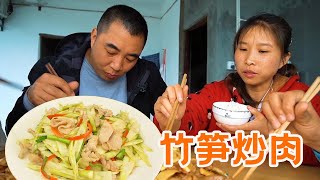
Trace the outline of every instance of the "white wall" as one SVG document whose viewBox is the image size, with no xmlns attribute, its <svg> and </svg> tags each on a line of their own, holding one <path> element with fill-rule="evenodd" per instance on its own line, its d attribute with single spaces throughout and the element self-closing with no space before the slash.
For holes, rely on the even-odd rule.
<svg viewBox="0 0 320 180">
<path fill-rule="evenodd" d="M 10 81 L 16 82 L 24 86 L 30 85 L 27 77 L 30 70 L 37 60 L 39 52 L 39 33 L 59 35 L 67 35 L 74 32 L 89 32 L 97 23 L 103 12 L 92 12 L 76 11 L 47 8 L 43 7 L 42 11 L 38 11 L 37 7 L 29 6 L 14 6 L 14 12 L 8 18 L 5 23 L 5 27 L 4 31 L 0 32 L 0 77 L 4 77 Z M 161 17 L 170 3 L 161 4 L 165 8 L 153 7 L 149 4 L 143 6 L 135 7 L 134 4 L 132 6 L 140 11 L 147 21 L 149 30 L 149 37 L 145 48 L 142 54 L 145 55 L 161 52 L 165 47 L 167 50 L 167 84 L 176 84 L 178 79 L 179 37 L 179 27 L 180 1 L 178 0 L 166 15 L 161 20 Z M 0 119 L 4 128 L 5 121 L 8 114 L 12 109 L 17 98 L 21 95 L 22 92 L 0 84 Z M 76 7 L 77 8 L 86 8 L 90 2 L 82 3 Z M 90 5 L 87 9 L 93 9 L 97 7 L 104 9 L 109 6 L 98 6 L 93 7 Z M 63 6 L 72 5 L 72 0 L 67 0 Z M 173 2 L 176 0 L 169 0 L 169 2 Z M 57 3 L 60 1 L 51 1 Z"/>
<path fill-rule="evenodd" d="M 172 1 L 174 4 L 168 12 L 163 17 L 160 24 L 161 30 L 162 43 L 161 45 L 162 49 L 166 49 L 166 75 L 162 75 L 168 85 L 178 84 L 179 72 L 179 32 L 180 10 L 180 2 L 179 0 L 177 1 Z"/>
</svg>

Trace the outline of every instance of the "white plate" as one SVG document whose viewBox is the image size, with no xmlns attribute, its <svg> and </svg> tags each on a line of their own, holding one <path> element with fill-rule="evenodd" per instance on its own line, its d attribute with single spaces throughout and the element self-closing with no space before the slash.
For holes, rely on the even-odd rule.
<svg viewBox="0 0 320 180">
<path fill-rule="evenodd" d="M 140 131 L 146 145 L 152 148 L 153 152 L 146 152 L 149 158 L 152 168 L 145 165 L 141 167 L 136 167 L 128 179 L 134 180 L 139 179 L 153 180 L 159 172 L 163 162 L 163 153 L 162 148 L 158 146 L 161 135 L 159 131 L 149 118 L 136 109 L 126 104 L 110 99 L 92 96 L 73 96 L 75 97 L 70 97 L 58 99 L 48 102 L 36 107 L 21 117 L 11 130 L 6 143 L 5 151 L 7 163 L 10 170 L 16 179 L 44 179 L 40 173 L 30 169 L 27 166 L 28 162 L 27 158 L 22 160 L 18 156 L 20 148 L 16 141 L 26 138 L 33 137 L 26 131 L 30 128 L 34 129 L 44 115 L 46 110 L 52 107 L 58 108 L 60 103 L 64 105 L 69 104 L 83 102 L 84 105 L 96 104 L 112 110 L 114 115 L 120 112 L 120 110 L 128 112 L 130 117 L 135 119 L 140 125 Z"/>
</svg>

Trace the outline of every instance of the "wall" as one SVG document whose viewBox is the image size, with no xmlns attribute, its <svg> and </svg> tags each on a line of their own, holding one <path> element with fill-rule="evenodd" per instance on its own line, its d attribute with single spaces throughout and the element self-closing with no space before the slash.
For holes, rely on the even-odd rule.
<svg viewBox="0 0 320 180">
<path fill-rule="evenodd" d="M 248 0 L 241 0 L 241 18 L 245 19 L 249 17 L 258 13 L 264 12 L 273 13 L 281 16 L 285 18 L 292 28 L 292 43 L 289 50 L 291 51 L 291 62 L 297 66 L 302 81 L 310 85 L 319 74 L 319 70 L 320 64 L 318 56 L 318 52 L 320 51 L 319 45 L 320 33 L 320 24 L 318 18 L 320 15 L 319 9 L 320 5 L 320 2 L 316 0 L 285 0 L 281 1 L 275 0 L 266 0 L 262 1 Z"/>
<path fill-rule="evenodd" d="M 43 33 L 59 35 L 65 35 L 77 31 L 90 31 L 97 21 L 101 13 L 70 11 L 64 10 L 43 8 L 42 11 L 37 11 L 37 7 L 15 6 L 14 11 L 6 20 L 4 32 L 0 32 L 0 47 L 1 55 L 0 68 L 1 66 L 0 76 L 5 77 L 9 80 L 25 86 L 29 84 L 27 77 L 29 71 L 36 61 L 37 61 L 39 52 L 39 33 Z M 16 99 L 20 96 L 21 92 L 2 85 L 0 85 L 0 104 L 1 114 L 0 118 L 3 126 L 7 115 L 13 107 Z M 81 22 L 79 19 L 81 16 Z"/>
<path fill-rule="evenodd" d="M 235 13 L 235 9 L 236 5 L 234 0 L 226 0 L 222 1 L 216 0 L 184 0 L 184 12 L 182 28 L 183 31 L 186 31 L 202 19 L 207 16 L 207 34 L 208 38 L 207 43 L 207 82 L 211 82 L 217 80 L 223 79 L 227 73 L 226 68 L 226 62 L 233 59 L 232 46 L 233 38 L 235 34 L 236 29 L 235 24 L 236 20 Z M 183 66 L 183 55 L 180 59 L 180 66 Z M 184 53 L 183 49 L 180 52 L 182 56 Z M 181 42 L 180 46 L 185 46 Z"/>
<path fill-rule="evenodd" d="M 168 13 L 164 15 L 162 19 L 160 24 L 161 32 L 160 36 L 162 40 L 161 46 L 163 52 L 163 49 L 166 49 L 166 75 L 162 75 L 167 84 L 170 85 L 177 84 L 178 82 L 179 68 L 178 70 L 179 64 L 179 28 L 180 6 L 180 1 L 175 1 L 174 5 L 173 5 Z"/>
<path fill-rule="evenodd" d="M 320 2 L 316 0 L 309 0 L 304 2 L 304 3 L 297 7 L 288 9 L 283 15 L 286 18 L 293 29 L 293 40 L 291 49 L 292 53 L 292 62 L 297 66 L 301 76 L 301 80 L 306 83 L 310 85 L 316 77 L 320 75 L 320 66 L 319 55 L 320 49 L 319 45 L 320 35 L 320 24 L 319 19 L 320 13 L 319 9 L 320 5 Z M 297 17 L 297 12 L 300 14 Z"/>
<path fill-rule="evenodd" d="M 320 49 L 318 43 L 320 36 L 320 24 L 318 18 L 320 14 L 319 10 L 320 2 L 316 0 L 258 0 L 240 0 L 240 15 L 241 19 L 246 19 L 258 13 L 267 12 L 283 16 L 293 28 L 293 42 L 290 48 L 292 55 L 291 61 L 297 66 L 302 79 L 306 84 L 311 84 L 315 77 L 319 75 L 319 71 L 320 63 L 317 56 Z M 236 1 L 232 0 L 221 1 L 219 0 L 185 0 L 182 2 L 183 10 L 183 15 L 181 25 L 181 31 L 185 33 L 189 29 L 199 21 L 207 16 L 208 36 L 207 46 L 208 50 L 207 55 L 208 60 L 207 67 L 207 82 L 223 79 L 228 72 L 226 69 L 226 61 L 233 60 L 232 44 L 235 33 L 236 9 Z M 183 72 L 184 50 L 185 40 L 181 38 L 180 49 L 180 63 L 179 72 Z M 181 37 L 186 35 L 182 33 Z"/>
<path fill-rule="evenodd" d="M 63 5 L 59 0 L 52 0 L 49 5 L 60 7 L 75 8 L 102 11 L 98 12 L 75 11 L 59 9 L 47 8 L 43 7 L 42 11 L 38 11 L 36 6 L 14 6 L 14 12 L 6 20 L 4 32 L 0 32 L 0 77 L 5 77 L 10 81 L 16 82 L 24 86 L 29 85 L 27 76 L 31 68 L 37 60 L 39 56 L 39 33 L 59 35 L 66 35 L 75 32 L 88 32 L 96 25 L 104 9 L 114 4 L 120 3 L 125 1 L 111 1 L 111 3 L 107 4 L 101 0 L 96 0 L 97 4 L 84 0 L 80 0 L 75 3 L 71 0 L 65 0 Z M 179 46 L 177 30 L 172 31 L 171 28 L 175 29 L 179 22 L 179 14 L 180 8 L 179 1 L 166 13 L 162 21 L 162 16 L 168 9 L 175 0 L 169 0 L 164 4 L 157 5 L 148 3 L 139 4 L 131 2 L 127 3 L 141 12 L 147 22 L 149 30 L 149 34 L 147 43 L 142 55 L 146 55 L 160 52 L 165 47 L 170 53 L 168 58 L 173 59 L 177 59 L 178 51 L 174 48 Z M 5 86 L 0 84 L 0 119 L 4 127 L 6 117 L 13 107 L 16 100 L 21 94 L 21 91 Z M 176 62 L 169 66 L 168 77 L 172 77 L 176 77 L 177 73 L 173 66 L 177 66 Z M 178 78 L 172 78 L 173 83 Z M 168 83 L 171 83 L 171 78 Z M 167 28 L 164 26 L 171 26 Z"/>
</svg>

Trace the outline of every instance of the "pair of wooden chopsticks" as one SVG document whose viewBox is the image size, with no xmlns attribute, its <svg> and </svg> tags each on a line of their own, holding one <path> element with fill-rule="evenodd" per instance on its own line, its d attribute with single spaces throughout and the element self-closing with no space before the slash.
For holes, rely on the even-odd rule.
<svg viewBox="0 0 320 180">
<path fill-rule="evenodd" d="M 174 123 L 178 108 L 179 103 L 178 100 L 179 99 L 176 99 L 173 106 L 173 110 L 170 115 L 169 118 L 168 123 L 167 121 L 167 125 L 165 129 L 166 130 L 167 130 L 171 131 L 173 124 Z M 184 74 L 181 84 L 182 90 L 186 84 L 187 80 L 187 74 Z"/>
<path fill-rule="evenodd" d="M 303 102 L 307 102 L 307 103 L 311 101 L 316 94 L 320 91 L 320 76 L 318 76 L 312 84 L 301 100 Z M 273 132 L 278 134 L 285 130 L 290 124 L 291 123 L 287 121 L 281 125 L 278 129 Z M 257 167 L 257 166 L 255 167 L 251 167 L 247 173 L 244 178 L 244 180 L 248 180 L 249 178 L 253 173 Z M 244 166 L 241 166 L 232 177 L 234 180 L 238 174 L 239 175 L 244 168 Z M 269 144 L 269 137 L 267 140 L 267 144 Z"/>
<path fill-rule="evenodd" d="M 48 70 L 50 74 L 52 74 L 56 76 L 58 76 L 58 75 L 50 63 L 47 63 L 45 66 L 47 70 Z"/>
</svg>

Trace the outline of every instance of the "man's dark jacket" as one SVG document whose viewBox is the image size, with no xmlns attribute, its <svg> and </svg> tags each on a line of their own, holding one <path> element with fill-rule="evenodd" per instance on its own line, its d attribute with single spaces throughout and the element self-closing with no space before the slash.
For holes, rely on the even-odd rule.
<svg viewBox="0 0 320 180">
<path fill-rule="evenodd" d="M 55 51 L 55 55 L 53 56 L 42 58 L 32 68 L 28 76 L 31 85 L 44 73 L 48 73 L 45 67 L 46 63 L 50 62 L 51 64 L 57 72 L 57 74 L 68 82 L 72 81 L 76 81 L 80 82 L 80 71 L 85 54 L 88 48 L 90 48 L 90 33 L 75 33 L 64 38 L 58 45 Z M 148 117 L 154 113 L 153 107 L 158 97 L 162 95 L 166 88 L 166 84 L 161 77 L 159 71 L 154 63 L 141 59 L 139 59 L 136 64 L 127 74 L 127 97 L 128 95 L 127 103 L 139 110 Z M 29 86 L 24 88 L 22 95 L 18 99 L 13 109 L 9 114 L 6 121 L 6 133 L 8 134 L 13 126 L 27 111 L 23 104 L 23 97 Z M 77 91 L 75 95 L 79 95 Z"/>
</svg>

